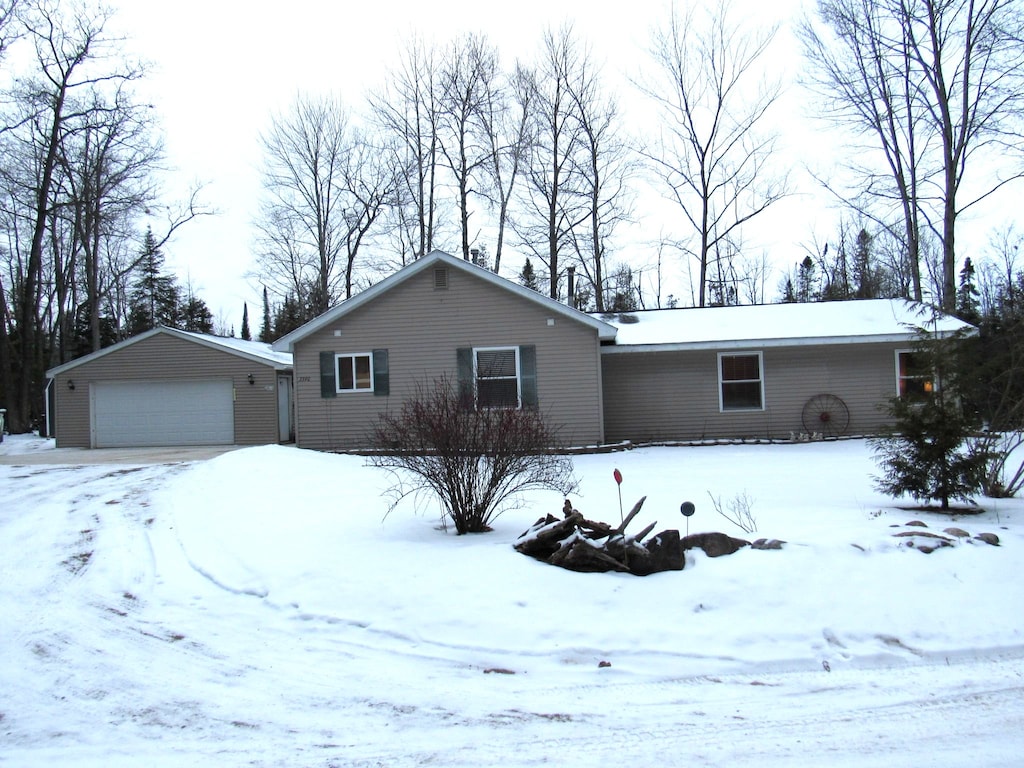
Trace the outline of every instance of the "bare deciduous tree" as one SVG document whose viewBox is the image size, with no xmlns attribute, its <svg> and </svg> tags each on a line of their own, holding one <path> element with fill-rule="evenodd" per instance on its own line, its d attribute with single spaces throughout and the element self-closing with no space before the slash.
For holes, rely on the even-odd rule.
<svg viewBox="0 0 1024 768">
<path fill-rule="evenodd" d="M 11 98 L 17 112 L 7 115 L 3 166 L 7 221 L 8 261 L 12 271 L 9 289 L 13 306 L 3 320 L 3 385 L 6 392 L 9 424 L 15 431 L 27 431 L 39 409 L 46 344 L 45 320 L 54 297 L 49 288 L 56 278 L 69 282 L 75 263 L 66 241 L 58 244 L 54 239 L 61 221 L 63 198 L 62 153 L 70 136 L 82 126 L 102 120 L 108 108 L 91 98 L 95 93 L 117 89 L 141 75 L 138 67 L 117 56 L 119 42 L 106 32 L 111 13 L 75 5 L 61 7 L 50 0 L 38 0 L 20 6 L 18 20 L 33 49 L 33 73 L 17 80 Z M 61 256 L 58 262 L 47 261 L 47 252 Z M 71 228 L 71 238 L 80 238 L 82 233 Z"/>
<path fill-rule="evenodd" d="M 772 172 L 769 164 L 777 144 L 776 134 L 766 129 L 766 116 L 780 94 L 780 84 L 758 77 L 764 68 L 762 63 L 776 29 L 750 30 L 734 22 L 729 5 L 723 0 L 699 20 L 693 12 L 681 17 L 674 10 L 667 24 L 654 33 L 651 53 L 658 73 L 640 86 L 659 108 L 663 132 L 645 153 L 656 176 L 667 186 L 671 199 L 677 203 L 698 245 L 691 249 L 699 267 L 698 307 L 706 305 L 708 272 L 719 245 L 734 237 L 742 226 L 788 194 L 786 176 Z"/>
<path fill-rule="evenodd" d="M 134 241 L 134 218 L 155 206 L 157 195 L 154 174 L 162 159 L 162 150 L 156 136 L 151 107 L 136 103 L 123 86 L 108 95 L 95 91 L 90 96 L 93 105 L 83 112 L 80 119 L 69 125 L 62 141 L 59 159 L 66 200 L 61 212 L 73 223 L 74 253 L 79 263 L 75 266 L 81 295 L 71 308 L 60 302 L 56 330 L 58 337 L 56 363 L 65 362 L 67 341 L 72 336 L 70 324 L 64 318 L 70 308 L 71 322 L 78 316 L 87 319 L 88 351 L 98 351 L 101 346 L 101 324 L 102 306 L 108 292 L 120 275 L 107 269 L 104 254 L 115 240 Z"/>
<path fill-rule="evenodd" d="M 413 38 L 406 45 L 397 69 L 389 72 L 387 82 L 378 95 L 371 96 L 371 107 L 382 130 L 389 139 L 387 145 L 392 155 L 392 164 L 400 174 L 395 228 L 401 253 L 401 263 L 422 257 L 436 247 L 439 232 L 440 182 L 438 178 L 440 149 L 439 142 L 441 95 L 439 83 L 439 68 L 435 51 L 418 38 Z"/>
<path fill-rule="evenodd" d="M 263 140 L 265 153 L 265 184 L 268 194 L 258 226 L 261 237 L 261 251 L 258 258 L 262 281 L 284 296 L 293 296 L 308 317 L 320 314 L 336 301 L 352 296 L 355 265 L 360 249 L 384 212 L 394 203 L 395 178 L 385 153 L 368 135 L 353 126 L 349 112 L 336 98 L 299 95 L 289 113 L 277 115 Z"/>
<path fill-rule="evenodd" d="M 258 225 L 264 240 L 277 244 L 283 239 L 290 244 L 303 278 L 296 288 L 301 300 L 303 291 L 312 293 L 305 302 L 313 316 L 324 312 L 337 297 L 337 263 L 344 240 L 343 203 L 340 191 L 343 168 L 350 134 L 348 111 L 334 98 L 299 95 L 288 111 L 275 116 L 267 133 L 261 137 L 264 151 L 264 185 L 269 196 L 263 206 L 263 217 Z M 264 248 L 261 260 L 277 258 L 275 254 Z"/>
<path fill-rule="evenodd" d="M 21 0 L 0 0 L 0 61 L 2 61 L 13 39 L 20 36 L 21 32 L 17 24 L 16 14 L 21 3 Z"/>
<path fill-rule="evenodd" d="M 531 142 L 529 131 L 531 123 L 532 99 L 531 80 L 518 64 L 511 75 L 501 80 L 485 97 L 482 113 L 483 128 L 490 145 L 490 184 L 482 191 L 496 211 L 496 237 L 493 269 L 497 274 L 500 270 L 506 229 L 509 219 L 511 204 Z"/>
<path fill-rule="evenodd" d="M 523 247 L 546 266 L 548 279 L 548 296 L 558 299 L 560 294 L 561 259 L 562 251 L 571 247 L 574 230 L 587 216 L 578 162 L 582 146 L 579 115 L 572 94 L 584 69 L 588 54 L 582 51 L 571 26 L 564 26 L 557 33 L 549 29 L 545 34 L 540 64 L 529 74 L 532 104 L 530 133 L 532 140 L 527 166 L 524 171 L 527 187 L 521 197 L 521 210 L 514 222 L 514 229 Z"/>
<path fill-rule="evenodd" d="M 574 159 L 576 174 L 580 181 L 578 194 L 584 198 L 585 219 L 572 233 L 572 241 L 579 263 L 593 288 L 596 311 L 604 311 L 607 295 L 621 292 L 608 284 L 606 269 L 609 243 L 618 225 L 629 218 L 631 213 L 632 195 L 629 184 L 635 169 L 634 154 L 622 130 L 622 119 L 616 100 L 601 87 L 600 74 L 588 54 L 581 58 L 578 76 L 567 83 L 579 126 L 579 150 Z"/>
<path fill-rule="evenodd" d="M 1002 175 L 967 175 L 975 157 L 990 150 L 1019 152 L 1019 127 L 1011 123 L 1019 119 L 1024 71 L 1021 10 L 1013 0 L 821 0 L 818 5 L 822 27 L 809 20 L 802 24 L 801 34 L 816 84 L 828 96 L 828 116 L 869 136 L 875 149 L 880 150 L 889 181 L 866 165 L 857 164 L 869 195 L 879 202 L 897 201 L 902 211 L 916 299 L 922 298 L 923 224 L 936 233 L 942 247 L 937 276 L 942 307 L 951 312 L 956 304 L 956 226 L 960 215 L 1021 174 L 1019 165 L 1001 164 Z"/>
<path fill-rule="evenodd" d="M 383 216 L 398 203 L 397 188 L 399 179 L 393 166 L 387 162 L 387 153 L 382 150 L 379 142 L 364 133 L 355 131 L 342 171 L 343 194 L 345 203 L 343 207 L 345 264 L 344 271 L 344 298 L 351 298 L 355 283 L 355 267 L 358 254 Z"/>
<path fill-rule="evenodd" d="M 464 259 L 470 260 L 470 246 L 476 238 L 470 233 L 471 198 L 479 194 L 479 185 L 483 183 L 487 171 L 493 166 L 492 153 L 494 149 L 487 131 L 488 108 L 494 105 L 489 102 L 495 93 L 498 74 L 498 52 L 482 35 L 468 35 L 455 41 L 449 46 L 440 69 L 439 147 L 444 166 L 450 171 L 454 183 L 460 232 L 460 249 Z"/>
<path fill-rule="evenodd" d="M 864 146 L 855 144 L 846 161 L 857 176 L 864 180 L 864 195 L 868 203 L 854 203 L 855 209 L 864 216 L 883 222 L 890 214 L 890 203 L 899 205 L 915 300 L 922 297 L 921 265 L 922 211 L 920 202 L 925 175 L 925 155 L 929 137 L 921 125 L 923 107 L 915 97 L 916 82 L 909 50 L 909 40 L 899 29 L 884 31 L 886 21 L 873 0 L 827 0 L 819 4 L 819 11 L 835 38 L 828 38 L 806 19 L 798 31 L 812 66 L 810 83 L 823 97 L 826 107 L 821 111 L 835 122 L 851 126 L 856 133 L 864 134 L 881 149 L 886 171 L 882 173 L 862 161 Z M 881 214 L 871 214 L 872 203 L 882 203 Z M 823 183 L 842 200 L 850 196 Z"/>
</svg>

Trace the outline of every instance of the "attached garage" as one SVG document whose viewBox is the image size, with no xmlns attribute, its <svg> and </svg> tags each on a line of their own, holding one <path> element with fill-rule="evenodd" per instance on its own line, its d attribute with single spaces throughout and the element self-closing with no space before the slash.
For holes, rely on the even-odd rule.
<svg viewBox="0 0 1024 768">
<path fill-rule="evenodd" d="M 52 381 L 54 405 L 51 420 L 59 447 L 105 448 L 192 445 L 246 445 L 286 442 L 293 438 L 291 355 L 272 351 L 268 344 L 189 333 L 169 328 L 158 328 L 46 372 Z"/>
</svg>

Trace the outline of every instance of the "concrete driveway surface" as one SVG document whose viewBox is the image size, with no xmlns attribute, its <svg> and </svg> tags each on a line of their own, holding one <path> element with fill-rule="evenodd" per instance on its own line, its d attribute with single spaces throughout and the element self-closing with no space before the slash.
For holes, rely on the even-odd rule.
<svg viewBox="0 0 1024 768">
<path fill-rule="evenodd" d="M 0 465 L 58 465 L 111 464 L 134 465 L 165 464 L 205 460 L 242 447 L 233 445 L 199 446 L 95 449 L 63 448 L 6 454 L 0 452 Z"/>
</svg>

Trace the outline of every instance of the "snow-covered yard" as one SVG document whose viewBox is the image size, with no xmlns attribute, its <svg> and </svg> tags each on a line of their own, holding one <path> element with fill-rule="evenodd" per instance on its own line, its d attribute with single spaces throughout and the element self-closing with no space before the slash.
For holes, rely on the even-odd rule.
<svg viewBox="0 0 1024 768">
<path fill-rule="evenodd" d="M 643 577 L 576 574 L 536 562 L 513 551 L 511 542 L 547 512 L 559 513 L 563 500 L 551 494 L 534 493 L 523 508 L 498 517 L 493 533 L 463 537 L 440 531 L 429 499 L 386 515 L 389 477 L 364 465 L 364 459 L 274 446 L 240 449 L 206 461 L 168 465 L 0 465 L 0 764 L 5 766 L 1018 766 L 1024 760 L 1024 501 L 981 499 L 984 513 L 955 518 L 905 511 L 871 489 L 874 465 L 864 441 L 649 449 L 574 459 L 583 493 L 572 500 L 589 518 L 616 521 L 620 515 L 612 469 L 624 474 L 623 495 L 627 508 L 642 495 L 649 497 L 631 531 L 657 519 L 661 528 L 686 530 L 681 501 L 694 501 L 690 531 L 718 530 L 752 539 L 757 536 L 786 540 L 782 551 L 743 551 L 714 560 L 692 553 L 684 570 Z M 892 534 L 923 520 L 934 533 L 951 526 L 998 535 L 1001 546 L 971 540 L 925 555 Z M 759 528 L 749 537 L 714 512 L 708 493 L 725 503 L 745 493 Z M 52 442 L 15 436 L 0 444 L 0 455 L 52 450 Z"/>
</svg>

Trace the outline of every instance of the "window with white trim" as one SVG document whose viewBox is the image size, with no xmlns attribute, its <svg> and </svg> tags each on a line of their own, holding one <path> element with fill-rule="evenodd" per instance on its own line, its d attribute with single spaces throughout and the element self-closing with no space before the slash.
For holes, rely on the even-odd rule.
<svg viewBox="0 0 1024 768">
<path fill-rule="evenodd" d="M 476 389 L 477 406 L 481 408 L 517 408 L 521 407 L 520 390 L 520 359 L 518 347 L 501 347 L 499 348 L 474 348 L 474 374 Z"/>
<path fill-rule="evenodd" d="M 935 384 L 933 372 L 922 360 L 921 354 L 910 350 L 896 350 L 896 367 L 897 395 L 902 398 L 917 398 L 928 397 L 934 392 Z"/>
<path fill-rule="evenodd" d="M 336 391 L 340 393 L 355 392 L 372 392 L 374 388 L 372 353 L 358 353 L 354 354 L 335 354 Z"/>
<path fill-rule="evenodd" d="M 747 410 L 762 410 L 764 401 L 763 392 L 763 373 L 762 354 L 758 352 L 746 352 L 742 353 L 718 353 L 718 364 L 720 404 L 720 411 Z"/>
</svg>

